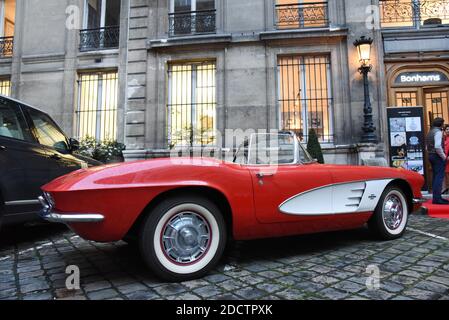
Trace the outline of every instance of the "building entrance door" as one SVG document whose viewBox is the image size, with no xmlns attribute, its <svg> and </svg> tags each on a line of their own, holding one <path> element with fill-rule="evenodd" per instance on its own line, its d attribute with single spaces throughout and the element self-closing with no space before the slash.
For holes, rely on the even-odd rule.
<svg viewBox="0 0 449 320">
<path fill-rule="evenodd" d="M 423 100 L 425 107 L 426 112 L 425 117 L 425 134 L 427 135 L 428 131 L 430 130 L 433 119 L 440 117 L 445 120 L 445 124 L 449 124 L 449 88 L 445 87 L 446 88 L 441 88 L 423 89 Z M 429 187 L 431 187 L 432 181 L 432 172 L 430 164 L 427 160 L 426 165 Z M 449 184 L 447 181 L 446 184 Z"/>
</svg>

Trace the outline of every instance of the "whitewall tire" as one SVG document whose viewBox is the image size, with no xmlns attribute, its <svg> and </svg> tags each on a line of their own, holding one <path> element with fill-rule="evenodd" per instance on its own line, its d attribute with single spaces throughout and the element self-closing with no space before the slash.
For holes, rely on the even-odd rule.
<svg viewBox="0 0 449 320">
<path fill-rule="evenodd" d="M 226 243 L 226 225 L 221 213 L 215 204 L 208 200 L 195 196 L 186 195 L 166 200 L 159 204 L 148 216 L 141 229 L 139 240 L 140 249 L 145 262 L 156 275 L 168 281 L 185 281 L 203 276 L 214 267 L 222 256 Z"/>
<path fill-rule="evenodd" d="M 410 209 L 405 194 L 400 188 L 393 186 L 389 186 L 384 191 L 375 211 L 368 224 L 371 231 L 383 240 L 391 240 L 399 238 L 403 235 L 406 230 L 408 219 Z"/>
</svg>

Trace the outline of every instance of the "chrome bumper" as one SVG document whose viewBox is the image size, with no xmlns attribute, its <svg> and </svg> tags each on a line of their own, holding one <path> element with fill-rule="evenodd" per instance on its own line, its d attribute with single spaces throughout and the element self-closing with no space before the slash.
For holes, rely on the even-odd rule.
<svg viewBox="0 0 449 320">
<path fill-rule="evenodd" d="M 104 220 L 104 216 L 100 214 L 86 213 L 60 213 L 53 210 L 53 207 L 48 200 L 44 197 L 40 195 L 39 201 L 43 207 L 40 213 L 40 217 L 50 222 L 65 223 L 90 223 L 94 222 L 95 223 L 100 222 Z"/>
<path fill-rule="evenodd" d="M 413 204 L 422 204 L 428 201 L 429 200 L 424 198 L 420 198 L 418 199 L 419 198 L 414 198 L 413 200 Z"/>
</svg>

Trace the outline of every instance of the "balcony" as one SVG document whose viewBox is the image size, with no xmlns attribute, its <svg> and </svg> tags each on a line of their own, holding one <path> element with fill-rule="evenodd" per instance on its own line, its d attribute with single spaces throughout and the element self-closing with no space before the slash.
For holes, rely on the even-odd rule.
<svg viewBox="0 0 449 320">
<path fill-rule="evenodd" d="M 171 37 L 178 36 L 195 35 L 215 33 L 216 31 L 216 10 L 204 10 L 200 11 L 186 12 L 181 12 L 173 13 L 169 14 L 169 36 Z"/>
<path fill-rule="evenodd" d="M 80 30 L 80 52 L 89 51 L 119 48 L 119 42 L 120 30 L 119 26 L 110 26 L 108 27 L 99 28 L 93 29 L 88 29 Z"/>
<path fill-rule="evenodd" d="M 379 0 L 380 8 L 381 24 L 382 28 L 403 28 L 405 27 L 418 29 L 422 27 L 440 26 L 442 25 L 449 24 L 449 0 Z"/>
<path fill-rule="evenodd" d="M 13 53 L 14 37 L 0 37 L 0 57 L 11 57 Z"/>
<path fill-rule="evenodd" d="M 312 2 L 314 3 L 294 4 L 280 4 L 275 6 L 276 28 L 279 29 L 296 29 L 307 28 L 326 27 L 329 23 L 328 6 L 327 2 Z"/>
</svg>

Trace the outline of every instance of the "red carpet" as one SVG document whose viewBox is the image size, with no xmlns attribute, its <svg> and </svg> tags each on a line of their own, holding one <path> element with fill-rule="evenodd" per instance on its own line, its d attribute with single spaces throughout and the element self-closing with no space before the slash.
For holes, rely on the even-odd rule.
<svg viewBox="0 0 449 320">
<path fill-rule="evenodd" d="M 431 200 L 423 204 L 423 208 L 424 207 L 428 209 L 428 215 L 435 218 L 442 218 L 449 219 L 449 205 L 433 205 Z"/>
</svg>

